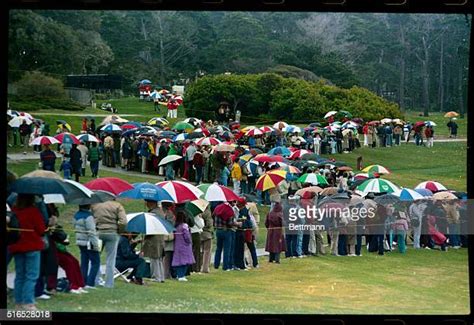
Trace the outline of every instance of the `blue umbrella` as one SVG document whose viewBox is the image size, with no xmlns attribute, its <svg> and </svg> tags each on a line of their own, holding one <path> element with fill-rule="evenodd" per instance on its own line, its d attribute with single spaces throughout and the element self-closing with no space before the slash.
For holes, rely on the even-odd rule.
<svg viewBox="0 0 474 325">
<path fill-rule="evenodd" d="M 290 156 L 291 154 L 291 150 L 290 150 L 286 147 L 280 146 L 272 149 L 268 152 L 268 154 L 275 155 Z"/>
<path fill-rule="evenodd" d="M 74 186 L 61 180 L 57 179 L 42 177 L 24 177 L 16 180 L 11 186 L 11 191 L 20 194 L 34 194 L 38 195 L 49 194 L 54 194 L 73 195 L 77 193 L 80 197 L 81 195 L 80 190 Z"/>
<path fill-rule="evenodd" d="M 134 134 L 139 130 L 135 129 L 131 129 L 129 130 L 125 130 L 127 131 L 122 132 L 122 136 L 129 136 Z"/>
<path fill-rule="evenodd" d="M 173 138 L 176 134 L 175 132 L 171 131 L 162 131 L 160 134 L 161 137 L 168 138 Z"/>
<path fill-rule="evenodd" d="M 430 191 L 430 190 L 422 188 L 418 188 L 420 189 L 416 189 L 414 190 L 423 196 L 428 197 L 429 197 L 433 196 L 433 192 Z"/>
<path fill-rule="evenodd" d="M 412 201 L 422 199 L 424 198 L 424 196 L 416 191 L 415 190 L 403 188 L 401 190 L 394 193 L 393 192 L 394 195 L 399 197 L 401 201 Z"/>
<path fill-rule="evenodd" d="M 112 132 L 117 131 L 121 132 L 123 130 L 117 125 L 109 123 L 101 128 L 100 130 L 104 132 Z"/>
<path fill-rule="evenodd" d="M 130 232 L 134 232 L 149 235 L 167 235 L 173 232 L 175 228 L 170 222 L 162 217 L 155 214 L 141 212 L 143 213 L 135 213 L 127 215 L 127 223 L 126 230 Z"/>
<path fill-rule="evenodd" d="M 144 79 L 139 82 L 141 84 L 151 84 L 152 82 L 151 81 L 147 79 Z"/>
<path fill-rule="evenodd" d="M 183 141 L 187 139 L 188 137 L 189 136 L 185 133 L 181 133 L 176 135 L 171 139 L 175 142 L 178 141 Z"/>
<path fill-rule="evenodd" d="M 141 183 L 134 183 L 133 186 L 134 188 L 130 190 L 124 192 L 119 195 L 121 198 L 140 199 L 158 201 L 165 201 L 174 202 L 173 198 L 163 188 L 153 184 L 146 182 Z"/>
</svg>

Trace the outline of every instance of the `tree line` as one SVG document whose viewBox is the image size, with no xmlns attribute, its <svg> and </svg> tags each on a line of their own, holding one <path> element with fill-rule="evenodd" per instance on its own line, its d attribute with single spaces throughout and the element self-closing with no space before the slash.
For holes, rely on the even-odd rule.
<svg viewBox="0 0 474 325">
<path fill-rule="evenodd" d="M 9 17 L 9 82 L 18 81 L 26 71 L 40 71 L 62 79 L 69 74 L 89 74 L 100 73 L 121 74 L 125 79 L 124 92 L 136 91 L 136 83 L 143 78 L 151 79 L 156 85 L 162 86 L 183 82 L 192 82 L 203 76 L 229 72 L 235 74 L 251 74 L 269 72 L 313 82 L 324 80 L 329 84 L 348 89 L 354 86 L 363 87 L 400 105 L 401 110 L 411 108 L 427 111 L 465 110 L 466 104 L 470 20 L 466 16 L 453 15 L 356 14 L 352 13 L 216 12 L 141 11 L 103 11 L 13 10 Z"/>
</svg>

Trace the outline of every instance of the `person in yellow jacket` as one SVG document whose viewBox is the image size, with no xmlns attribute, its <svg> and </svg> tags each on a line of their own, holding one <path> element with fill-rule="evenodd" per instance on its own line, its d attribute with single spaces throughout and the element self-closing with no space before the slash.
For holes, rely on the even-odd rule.
<svg viewBox="0 0 474 325">
<path fill-rule="evenodd" d="M 233 182 L 234 191 L 236 195 L 240 196 L 240 183 L 242 179 L 242 170 L 238 162 L 240 158 L 236 158 L 233 163 L 231 171 L 231 175 Z"/>
</svg>

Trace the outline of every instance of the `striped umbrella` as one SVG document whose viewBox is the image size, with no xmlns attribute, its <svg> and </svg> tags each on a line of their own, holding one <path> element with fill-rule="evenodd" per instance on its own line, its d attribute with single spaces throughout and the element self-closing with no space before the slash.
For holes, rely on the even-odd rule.
<svg viewBox="0 0 474 325">
<path fill-rule="evenodd" d="M 159 117 L 155 117 L 151 119 L 146 123 L 149 125 L 169 125 L 169 123 L 165 118 Z"/>
<path fill-rule="evenodd" d="M 62 144 L 63 143 L 80 144 L 80 142 L 74 134 L 66 132 L 63 132 L 53 137 L 57 140 Z"/>
<path fill-rule="evenodd" d="M 213 145 L 211 146 L 217 145 L 221 143 L 221 141 L 214 137 L 205 137 L 207 138 L 203 138 L 198 141 L 197 140 L 197 145 L 204 146 L 204 145 L 208 146 Z"/>
<path fill-rule="evenodd" d="M 292 153 L 292 151 L 288 148 L 283 146 L 279 146 L 274 148 L 268 151 L 268 154 L 275 155 L 279 155 L 287 157 L 291 155 Z"/>
<path fill-rule="evenodd" d="M 172 128 L 173 130 L 184 131 L 189 132 L 195 129 L 195 128 L 192 124 L 181 121 L 182 122 L 177 122 Z"/>
<path fill-rule="evenodd" d="M 185 209 L 190 212 L 193 216 L 199 215 L 199 214 L 203 213 L 209 204 L 209 202 L 203 199 L 199 199 L 197 200 L 185 202 Z"/>
<path fill-rule="evenodd" d="M 361 171 L 371 174 L 370 173 L 386 174 L 390 174 L 391 172 L 386 168 L 380 165 L 370 165 L 366 167 Z"/>
<path fill-rule="evenodd" d="M 173 198 L 161 187 L 147 182 L 141 183 L 134 183 L 133 186 L 134 188 L 127 191 L 121 193 L 118 197 L 133 199 L 139 199 L 157 201 L 164 201 L 173 202 Z"/>
<path fill-rule="evenodd" d="M 224 186 L 214 183 L 212 184 L 203 184 L 197 187 L 203 192 L 202 198 L 210 202 L 221 201 L 219 202 L 230 201 L 235 201 L 239 199 L 239 196 L 235 194 L 232 190 Z"/>
<path fill-rule="evenodd" d="M 414 189 L 415 191 L 425 197 L 429 197 L 433 196 L 433 192 L 427 189 L 423 188 L 418 188 L 420 189 Z"/>
<path fill-rule="evenodd" d="M 122 131 L 122 130 L 118 125 L 109 123 L 109 124 L 104 125 L 100 130 L 104 132 L 111 132 Z"/>
<path fill-rule="evenodd" d="M 313 173 L 306 173 L 298 178 L 297 181 L 297 182 L 304 183 L 309 183 L 313 185 L 328 185 L 328 183 L 325 177 L 319 174 Z"/>
<path fill-rule="evenodd" d="M 203 192 L 195 186 L 185 182 L 181 181 L 163 181 L 155 184 L 166 190 L 170 194 L 173 199 L 175 203 L 182 203 L 199 199 Z"/>
<path fill-rule="evenodd" d="M 281 170 L 283 170 L 290 174 L 301 174 L 301 169 L 300 171 L 297 167 L 289 165 L 285 165 L 278 168 Z"/>
<path fill-rule="evenodd" d="M 123 192 L 135 188 L 131 184 L 119 178 L 115 177 L 102 177 L 97 179 L 92 180 L 84 184 L 88 188 L 92 190 L 100 190 L 109 192 L 118 195 Z"/>
<path fill-rule="evenodd" d="M 267 133 L 273 132 L 275 130 L 271 127 L 268 126 L 264 126 L 259 128 L 262 132 Z"/>
<path fill-rule="evenodd" d="M 258 128 L 255 126 L 247 126 L 241 129 L 241 131 L 245 133 L 253 129 Z"/>
<path fill-rule="evenodd" d="M 40 137 L 36 137 L 32 142 L 31 140 L 30 145 L 47 145 L 56 144 L 60 142 L 56 139 L 56 138 L 48 136 L 38 136 Z"/>
<path fill-rule="evenodd" d="M 140 213 L 127 214 L 127 222 L 126 231 L 140 233 L 147 235 L 167 235 L 172 233 L 175 229 L 173 225 L 167 220 L 162 217 L 155 214 L 142 212 Z"/>
<path fill-rule="evenodd" d="M 337 114 L 339 112 L 337 111 L 330 111 L 324 115 L 325 120 L 326 119 L 329 118 L 329 117 Z"/>
<path fill-rule="evenodd" d="M 239 164 L 242 165 L 243 165 L 248 162 L 253 158 L 253 155 L 251 154 L 246 154 L 239 157 Z"/>
<path fill-rule="evenodd" d="M 411 189 L 404 188 L 399 191 L 394 192 L 393 195 L 394 195 L 400 198 L 401 201 L 412 201 L 422 199 L 426 198 L 425 197 L 416 191 Z"/>
<path fill-rule="evenodd" d="M 392 193 L 397 191 L 401 189 L 398 186 L 387 180 L 378 178 L 374 178 L 376 179 L 368 179 L 357 187 L 357 191 L 358 190 L 365 193 Z"/>
<path fill-rule="evenodd" d="M 302 149 L 294 151 L 290 156 L 289 159 L 293 160 L 298 158 L 301 159 L 303 155 L 308 154 L 309 154 L 313 153 L 308 150 Z"/>
<path fill-rule="evenodd" d="M 100 140 L 96 137 L 90 134 L 81 134 L 76 137 L 81 141 L 88 142 L 93 142 L 100 143 Z"/>
<path fill-rule="evenodd" d="M 245 135 L 253 137 L 254 136 L 259 135 L 263 135 L 264 133 L 264 132 L 257 128 L 253 128 L 255 129 L 247 130 L 249 131 L 245 132 Z"/>
<path fill-rule="evenodd" d="M 286 179 L 286 171 L 280 170 L 273 170 L 266 173 L 259 177 L 256 183 L 256 187 L 254 187 L 258 190 L 265 191 L 269 189 L 274 188 L 282 181 Z"/>
<path fill-rule="evenodd" d="M 445 186 L 438 182 L 434 181 L 426 181 L 419 184 L 415 187 L 415 191 L 417 189 L 427 189 L 434 193 L 440 191 L 446 191 L 447 189 Z"/>
</svg>

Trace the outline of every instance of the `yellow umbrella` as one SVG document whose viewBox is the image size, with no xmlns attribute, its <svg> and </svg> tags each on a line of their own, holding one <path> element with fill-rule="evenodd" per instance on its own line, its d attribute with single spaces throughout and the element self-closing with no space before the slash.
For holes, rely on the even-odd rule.
<svg viewBox="0 0 474 325">
<path fill-rule="evenodd" d="M 460 115 L 456 112 L 454 111 L 450 111 L 448 112 L 443 116 L 446 118 L 451 118 L 459 116 Z"/>
<path fill-rule="evenodd" d="M 256 183 L 256 187 L 254 187 L 258 190 L 265 191 L 269 189 L 274 188 L 282 181 L 286 179 L 286 176 L 287 172 L 282 170 L 272 170 L 260 176 Z"/>
<path fill-rule="evenodd" d="M 244 133 L 249 131 L 253 129 L 256 129 L 256 126 L 247 126 L 243 128 L 242 127 L 241 131 L 244 132 Z"/>
</svg>

